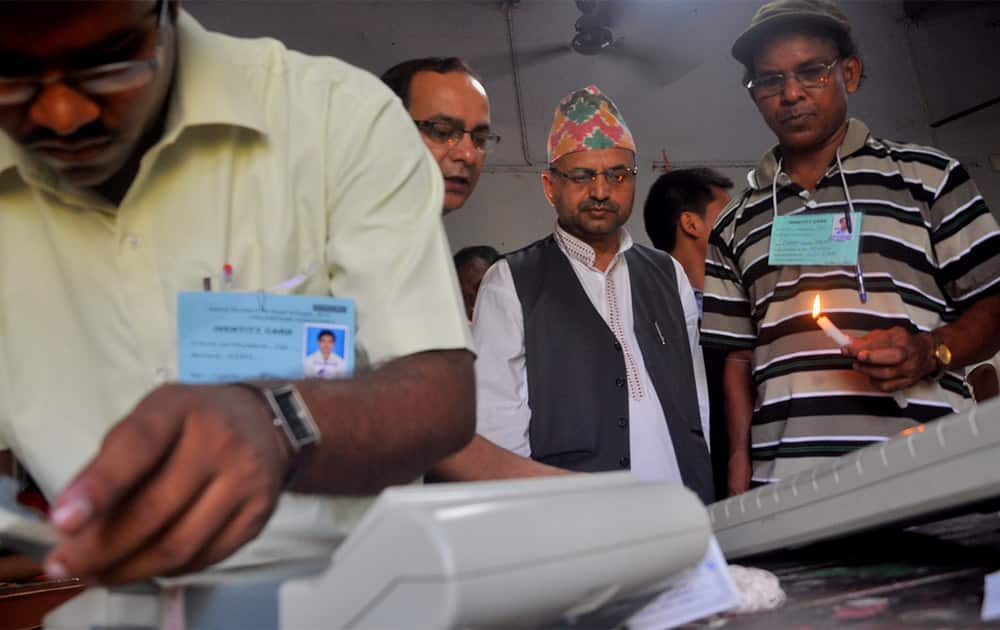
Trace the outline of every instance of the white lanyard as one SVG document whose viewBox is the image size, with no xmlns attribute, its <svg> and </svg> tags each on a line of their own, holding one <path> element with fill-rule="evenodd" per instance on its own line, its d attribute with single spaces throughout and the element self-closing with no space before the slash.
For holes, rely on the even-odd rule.
<svg viewBox="0 0 1000 630">
<path fill-rule="evenodd" d="M 848 208 L 845 214 L 848 233 L 853 232 L 853 224 L 854 210 L 853 201 L 846 180 L 841 159 L 839 146 L 835 154 L 839 174 Z M 775 172 L 772 179 L 772 200 L 773 216 L 776 220 L 778 216 L 777 191 L 777 182 L 778 178 L 781 173 L 783 159 L 779 158 Z M 867 303 L 867 293 L 865 287 L 863 273 L 860 262 L 860 251 L 856 265 L 856 276 L 860 301 L 863 303 Z"/>
</svg>

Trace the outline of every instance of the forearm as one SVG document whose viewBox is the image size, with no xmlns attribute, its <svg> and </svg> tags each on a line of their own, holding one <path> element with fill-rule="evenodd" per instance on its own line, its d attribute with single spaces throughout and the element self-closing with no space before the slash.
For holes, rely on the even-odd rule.
<svg viewBox="0 0 1000 630">
<path fill-rule="evenodd" d="M 752 353 L 748 350 L 739 350 L 727 355 L 723 370 L 723 381 L 725 404 L 726 425 L 730 455 L 750 452 L 750 428 L 755 396 L 752 378 Z"/>
<path fill-rule="evenodd" d="M 1000 295 L 979 300 L 967 309 L 956 321 L 936 329 L 933 334 L 940 342 L 948 346 L 952 354 L 951 369 L 958 369 L 980 361 L 988 360 L 1000 350 Z"/>
<path fill-rule="evenodd" d="M 547 476 L 571 474 L 571 471 L 553 467 L 519 455 L 507 450 L 476 434 L 464 449 L 438 463 L 433 470 L 435 477 L 444 481 L 475 481 L 512 478 Z"/>
<path fill-rule="evenodd" d="M 353 379 L 338 381 L 305 380 L 296 384 L 320 428 L 322 440 L 291 488 L 295 491 L 354 495 L 375 493 L 389 485 L 407 483 L 419 477 L 438 461 L 464 446 L 473 435 L 475 413 L 472 354 L 465 350 L 426 352 L 403 357 Z"/>
</svg>

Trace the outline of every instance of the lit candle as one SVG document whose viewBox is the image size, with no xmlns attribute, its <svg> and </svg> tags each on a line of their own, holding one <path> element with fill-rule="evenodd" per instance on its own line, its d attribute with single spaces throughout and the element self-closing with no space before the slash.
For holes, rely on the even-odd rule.
<svg viewBox="0 0 1000 630">
<path fill-rule="evenodd" d="M 826 316 L 820 315 L 820 296 L 817 294 L 814 300 L 813 309 L 813 316 L 817 324 L 831 340 L 833 340 L 838 346 L 843 347 L 849 345 L 852 341 L 851 337 L 845 334 L 830 321 Z"/>
<path fill-rule="evenodd" d="M 841 347 L 847 346 L 852 342 L 852 338 L 848 335 L 844 333 L 825 316 L 821 315 L 821 305 L 818 293 L 814 299 L 812 314 L 817 324 L 831 340 Z M 893 398 L 900 408 L 904 408 L 908 406 L 908 400 L 902 390 L 898 390 L 893 393 Z"/>
</svg>

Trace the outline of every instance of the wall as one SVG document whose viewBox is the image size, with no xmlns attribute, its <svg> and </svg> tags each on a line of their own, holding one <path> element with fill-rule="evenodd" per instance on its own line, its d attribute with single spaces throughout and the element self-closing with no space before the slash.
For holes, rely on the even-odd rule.
<svg viewBox="0 0 1000 630">
<path fill-rule="evenodd" d="M 428 55 L 464 55 L 482 71 L 492 104 L 494 125 L 504 140 L 490 157 L 479 187 L 467 207 L 444 218 L 453 249 L 482 242 L 506 251 L 523 245 L 550 231 L 555 215 L 542 196 L 538 173 L 544 165 L 545 139 L 555 104 L 565 93 L 593 82 L 615 98 L 637 139 L 641 171 L 635 209 L 639 209 L 656 174 L 653 164 L 665 149 L 674 164 L 710 163 L 741 183 L 746 170 L 774 140 L 739 84 L 742 68 L 728 55 L 731 44 L 745 26 L 759 3 L 733 0 L 627 0 L 615 34 L 624 36 L 624 48 L 645 55 L 661 78 L 652 82 L 642 66 L 610 57 L 586 57 L 567 51 L 535 61 L 531 51 L 569 42 L 578 12 L 569 0 L 523 0 L 512 11 L 514 43 L 522 62 L 521 81 L 530 164 L 524 158 L 508 53 L 505 15 L 498 1 L 400 0 L 389 2 L 300 0 L 248 0 L 237 3 L 214 0 L 186 0 L 185 6 L 208 27 L 239 35 L 277 37 L 292 47 L 309 53 L 334 55 L 377 73 L 404 58 Z M 932 131 L 911 44 L 912 29 L 899 1 L 844 1 L 865 58 L 868 80 L 851 102 L 851 114 L 865 120 L 878 136 L 937 145 L 967 162 L 995 211 L 1000 207 L 1000 173 L 989 169 L 988 155 L 1000 152 L 1000 105 Z M 647 242 L 637 211 L 628 225 L 638 241 Z"/>
</svg>

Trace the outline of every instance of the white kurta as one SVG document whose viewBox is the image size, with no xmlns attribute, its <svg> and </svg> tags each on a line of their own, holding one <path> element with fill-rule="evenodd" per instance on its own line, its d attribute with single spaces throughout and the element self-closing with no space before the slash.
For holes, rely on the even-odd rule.
<svg viewBox="0 0 1000 630">
<path fill-rule="evenodd" d="M 593 266 L 594 252 L 589 246 L 566 232 L 556 225 L 555 237 L 560 249 L 567 257 L 575 274 L 590 301 L 622 345 L 629 390 L 629 428 L 631 470 L 641 480 L 680 480 L 679 468 L 661 403 L 648 375 L 634 331 L 630 280 L 624 252 L 634 245 L 631 236 L 623 229 L 619 251 L 604 272 Z M 490 267 L 483 279 L 474 309 L 473 336 L 476 349 L 477 432 L 491 441 L 522 456 L 531 456 L 528 429 L 532 412 L 529 406 L 522 311 L 509 266 L 504 259 Z M 694 293 L 681 265 L 673 259 L 692 357 L 700 417 L 707 444 L 709 440 L 709 417 L 708 398 L 702 353 L 699 343 L 699 315 Z"/>
</svg>

